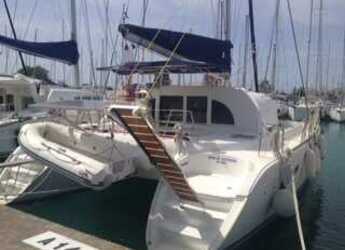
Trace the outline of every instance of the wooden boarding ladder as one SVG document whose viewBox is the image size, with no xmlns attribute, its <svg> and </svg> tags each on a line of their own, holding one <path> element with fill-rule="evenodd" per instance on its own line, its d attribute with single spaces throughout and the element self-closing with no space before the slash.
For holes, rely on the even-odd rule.
<svg viewBox="0 0 345 250">
<path fill-rule="evenodd" d="M 127 130 L 133 137 L 146 154 L 154 166 L 158 169 L 162 176 L 181 200 L 196 202 L 200 202 L 195 193 L 190 186 L 181 170 L 176 163 L 167 152 L 159 139 L 150 127 L 148 123 L 144 118 L 134 115 L 133 114 L 133 109 L 126 107 L 117 106 L 117 107 L 112 108 L 111 112 L 116 114 Z"/>
</svg>

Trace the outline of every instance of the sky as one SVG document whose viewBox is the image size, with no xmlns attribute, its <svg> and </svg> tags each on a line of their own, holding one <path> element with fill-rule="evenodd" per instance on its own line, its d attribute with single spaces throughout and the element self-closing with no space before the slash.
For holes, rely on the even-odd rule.
<svg viewBox="0 0 345 250">
<path fill-rule="evenodd" d="M 88 82 L 90 78 L 91 50 L 93 55 L 95 66 L 104 66 L 110 64 L 110 55 L 115 46 L 119 51 L 121 40 L 117 31 L 124 5 L 129 9 L 127 23 L 140 24 L 142 17 L 142 0 L 77 0 L 78 10 L 77 16 L 79 31 L 78 35 L 82 82 Z M 34 40 L 36 32 L 38 41 L 57 41 L 69 38 L 70 28 L 70 0 L 7 0 L 9 4 L 19 38 L 27 40 Z M 214 37 L 216 33 L 217 7 L 217 0 L 149 0 L 149 6 L 146 18 L 146 26 L 196 33 Z M 322 13 L 323 21 L 323 49 L 321 55 L 323 63 L 323 84 L 329 88 L 336 86 L 341 83 L 345 25 L 345 0 L 323 0 L 324 8 Z M 281 0 L 279 24 L 277 86 L 282 90 L 291 90 L 293 86 L 299 86 L 301 82 L 299 77 L 296 57 L 288 15 L 286 0 Z M 259 76 L 262 81 L 265 71 L 276 0 L 254 0 L 254 8 L 258 53 Z M 247 0 L 232 0 L 231 39 L 234 45 L 233 54 L 233 69 L 232 78 L 235 83 L 239 84 L 243 70 L 243 52 L 244 44 L 245 16 L 248 12 Z M 290 0 L 295 24 L 298 45 L 304 72 L 306 67 L 306 55 L 308 35 L 310 4 L 311 0 Z M 52 79 L 71 81 L 71 68 L 58 63 L 26 56 L 25 60 L 28 65 L 40 64 L 49 69 Z M 313 19 L 314 18 L 311 60 L 311 86 L 315 80 L 317 48 L 317 35 L 320 0 L 314 0 Z M 13 73 L 20 67 L 17 54 L 2 47 L 0 58 L 1 62 L 0 71 L 6 73 Z M 2 2 L 0 0 L 0 33 L 10 35 L 10 28 Z M 106 2 L 109 1 L 109 15 L 108 46 L 105 50 L 106 12 Z M 123 58 L 119 52 L 113 64 L 121 62 Z M 104 74 L 96 73 L 97 81 L 104 81 Z M 248 77 L 248 83 L 252 82 L 252 72 L 249 66 Z M 88 22 L 91 36 L 89 41 L 87 34 Z M 110 80 L 111 84 L 116 80 L 113 75 Z"/>
</svg>

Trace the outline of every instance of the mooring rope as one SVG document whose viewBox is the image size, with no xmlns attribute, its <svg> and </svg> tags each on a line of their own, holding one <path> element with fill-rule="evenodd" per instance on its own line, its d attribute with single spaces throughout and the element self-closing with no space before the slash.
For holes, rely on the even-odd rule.
<svg viewBox="0 0 345 250">
<path fill-rule="evenodd" d="M 299 209 L 299 205 L 297 195 L 297 190 L 295 180 L 295 175 L 293 172 L 291 178 L 292 190 L 293 200 L 295 213 L 296 221 L 298 229 L 298 233 L 302 249 L 302 250 L 306 250 L 305 242 L 304 237 L 303 231 L 300 214 Z"/>
</svg>

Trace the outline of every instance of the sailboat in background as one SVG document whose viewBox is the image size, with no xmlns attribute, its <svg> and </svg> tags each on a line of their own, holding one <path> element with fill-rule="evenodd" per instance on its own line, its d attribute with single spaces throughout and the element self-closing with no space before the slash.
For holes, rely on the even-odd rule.
<svg viewBox="0 0 345 250">
<path fill-rule="evenodd" d="M 341 81 L 342 85 L 341 84 L 342 95 L 340 98 L 338 105 L 334 105 L 329 109 L 329 113 L 328 114 L 331 120 L 335 121 L 336 122 L 345 122 L 345 114 L 344 95 L 344 88 L 345 82 L 344 84 L 345 78 L 345 32 L 344 35 L 344 41 L 343 56 L 342 75 Z"/>
<path fill-rule="evenodd" d="M 19 202 L 24 200 L 40 198 L 82 188 L 81 184 L 66 176 L 51 169 L 43 162 L 35 160 L 24 152 L 23 148 L 19 147 L 1 166 L 0 171 L 0 202 L 6 204 L 14 202 Z M 79 88 L 79 65 L 78 67 L 79 54 L 76 39 L 77 28 L 76 23 L 76 0 L 71 0 L 71 40 L 60 42 L 27 42 L 0 36 L 0 43 L 22 53 L 44 58 L 56 60 L 69 65 L 74 65 L 74 86 Z M 52 89 L 45 103 L 34 104 L 35 108 L 45 108 L 50 120 L 58 120 L 65 123 L 70 123 L 72 117 L 74 122 L 74 126 L 78 126 L 87 119 L 88 120 L 92 119 L 91 114 L 87 118 L 79 116 L 87 105 L 87 110 L 94 109 L 94 106 L 99 106 L 99 103 L 103 104 L 104 100 L 103 96 L 100 97 L 96 94 L 86 90 L 68 89 Z M 93 128 L 94 124 L 88 125 L 84 123 L 84 129 L 88 129 Z M 39 121 L 32 119 L 24 123 L 27 124 Z M 23 123 L 17 122 L 18 130 Z M 69 116 L 70 109 L 75 115 Z M 8 11 L 9 19 L 11 20 L 10 15 Z"/>
</svg>

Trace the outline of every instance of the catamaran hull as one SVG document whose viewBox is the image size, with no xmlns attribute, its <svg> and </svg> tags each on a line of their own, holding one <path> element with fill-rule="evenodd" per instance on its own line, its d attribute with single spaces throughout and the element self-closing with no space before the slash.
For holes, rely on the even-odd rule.
<svg viewBox="0 0 345 250">
<path fill-rule="evenodd" d="M 241 245 L 245 240 L 249 238 L 261 228 L 268 224 L 273 218 L 278 216 L 273 207 L 273 199 L 276 193 L 282 185 L 280 167 L 280 163 L 276 163 L 268 167 L 255 185 L 252 192 L 248 197 L 245 205 L 235 224 L 224 239 L 224 241 L 220 249 L 224 249 Z M 292 159 L 289 160 L 289 164 L 296 169 L 296 185 L 298 190 L 301 190 L 308 179 L 306 166 L 304 163 L 305 154 L 307 147 L 307 142 L 298 148 L 292 155 Z M 285 178 L 289 178 L 287 175 Z"/>
<path fill-rule="evenodd" d="M 193 249 L 211 250 L 232 248 L 242 244 L 245 240 L 249 238 L 263 226 L 270 222 L 272 218 L 278 215 L 273 205 L 273 199 L 282 186 L 287 185 L 291 178 L 289 172 L 282 171 L 281 163 L 274 159 L 262 172 L 262 174 L 254 181 L 249 195 L 245 197 L 237 197 L 228 203 L 224 203 L 224 206 L 232 207 L 219 227 L 205 231 L 205 234 L 189 230 L 182 225 L 176 226 L 175 230 L 180 231 L 182 235 L 190 234 L 186 239 L 178 238 L 179 242 L 183 242 L 181 247 L 173 241 L 168 242 L 163 245 L 167 249 L 174 249 L 178 250 Z M 166 220 L 166 214 L 160 212 L 169 201 L 167 189 L 167 186 L 163 180 L 157 188 L 150 212 L 146 234 L 146 238 L 148 249 L 155 250 L 162 249 L 162 244 L 161 242 L 155 243 L 155 241 L 160 241 L 158 235 L 164 236 L 161 232 L 163 224 L 169 223 L 170 219 Z M 308 178 L 307 169 L 305 162 L 305 156 L 309 147 L 307 141 L 296 148 L 289 159 L 287 164 L 294 169 L 297 189 L 300 190 L 306 182 Z M 203 220 L 208 220 L 208 216 L 205 215 Z M 167 240 L 175 235 L 168 236 Z M 199 237 L 197 238 L 189 238 L 193 236 Z M 214 237 L 209 235 L 215 233 Z M 188 216 L 191 218 L 192 214 Z"/>
</svg>

